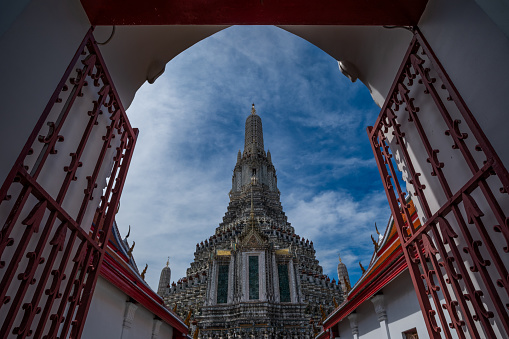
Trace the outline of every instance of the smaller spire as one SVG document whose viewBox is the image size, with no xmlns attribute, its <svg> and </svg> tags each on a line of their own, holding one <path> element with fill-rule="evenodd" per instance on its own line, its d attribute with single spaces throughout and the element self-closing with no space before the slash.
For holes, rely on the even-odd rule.
<svg viewBox="0 0 509 339">
<path fill-rule="evenodd" d="M 256 112 L 255 105 L 253 102 L 252 107 L 251 114 L 256 115 Z"/>
<path fill-rule="evenodd" d="M 239 149 L 237 156 L 237 163 L 240 163 L 241 159 L 241 152 Z"/>
<path fill-rule="evenodd" d="M 339 253 L 338 252 L 339 262 L 342 263 L 342 260 Z"/>
</svg>

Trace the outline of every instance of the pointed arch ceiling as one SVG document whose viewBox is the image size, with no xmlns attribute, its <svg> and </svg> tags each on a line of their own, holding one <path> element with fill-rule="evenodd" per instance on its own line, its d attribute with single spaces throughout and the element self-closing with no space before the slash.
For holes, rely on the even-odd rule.
<svg viewBox="0 0 509 339">
<path fill-rule="evenodd" d="M 138 1 L 112 0 L 108 1 L 96 0 L 80 0 L 92 25 L 234 25 L 238 24 L 253 25 L 369 25 L 389 25 L 412 26 L 417 24 L 427 4 L 427 0 L 321 0 L 316 1 L 304 0 L 214 0 L 150 0 Z"/>
</svg>

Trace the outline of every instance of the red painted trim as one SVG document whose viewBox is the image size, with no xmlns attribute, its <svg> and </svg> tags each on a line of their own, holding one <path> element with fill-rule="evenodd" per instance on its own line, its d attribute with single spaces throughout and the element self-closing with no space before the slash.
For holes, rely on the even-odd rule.
<svg viewBox="0 0 509 339">
<path fill-rule="evenodd" d="M 163 0 L 128 1 L 124 0 L 81 0 L 82 5 L 92 25 L 233 25 L 237 24 L 250 25 L 390 25 L 416 26 L 427 4 L 427 0 L 415 0 L 411 1 L 397 0 L 323 0 L 319 1 L 291 0 L 240 1 L 236 0 Z"/>
<path fill-rule="evenodd" d="M 160 297 L 142 283 L 134 276 L 118 263 L 107 253 L 100 271 L 100 275 L 115 286 L 145 307 L 148 310 L 157 316 L 162 320 L 174 328 L 174 330 L 179 332 L 179 335 L 188 335 L 188 329 L 178 317 L 165 308 L 163 301 Z"/>
<path fill-rule="evenodd" d="M 398 254 L 398 256 L 394 262 L 386 261 L 389 263 L 380 268 L 383 272 L 382 274 L 372 281 L 370 281 L 368 288 L 353 296 L 349 296 L 346 304 L 342 304 L 337 312 L 324 321 L 324 330 L 328 330 L 342 320 L 358 307 L 361 304 L 372 296 L 407 269 L 407 264 L 403 255 L 401 247 L 400 247 L 394 252 Z"/>
</svg>

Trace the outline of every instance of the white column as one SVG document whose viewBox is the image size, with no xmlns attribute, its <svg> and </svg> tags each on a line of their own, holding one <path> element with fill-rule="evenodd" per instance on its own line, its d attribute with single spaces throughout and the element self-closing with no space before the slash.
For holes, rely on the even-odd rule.
<svg viewBox="0 0 509 339">
<path fill-rule="evenodd" d="M 265 252 L 261 252 L 258 257 L 259 265 L 259 279 L 260 293 L 259 295 L 260 301 L 266 301 L 267 299 L 267 293 L 266 272 L 266 267 Z"/>
<path fill-rule="evenodd" d="M 233 303 L 234 291 L 234 255 L 232 254 L 230 258 L 229 268 L 228 275 L 228 296 L 227 303 L 229 304 Z"/>
<path fill-rule="evenodd" d="M 152 334 L 151 339 L 158 339 L 160 327 L 162 323 L 162 321 L 158 319 L 154 319 L 153 321 Z"/>
<path fill-rule="evenodd" d="M 210 287 L 209 301 L 209 305 L 215 305 L 217 301 L 217 283 L 218 275 L 217 262 L 218 261 L 214 260 L 212 266 L 212 273 L 210 277 L 211 282 Z"/>
<path fill-rule="evenodd" d="M 129 337 L 129 333 L 134 319 L 135 313 L 138 307 L 135 303 L 127 301 L 126 304 L 124 316 L 122 332 L 121 337 L 121 339 L 128 339 Z"/>
<path fill-rule="evenodd" d="M 371 298 L 371 302 L 373 303 L 380 325 L 381 333 L 380 338 L 385 339 L 391 339 L 387 321 L 387 316 L 384 301 L 384 295 L 382 294 L 378 294 Z"/>
<path fill-rule="evenodd" d="M 249 284 L 248 277 L 248 256 L 246 253 L 242 253 L 242 260 L 243 264 L 242 271 L 243 269 L 242 276 L 242 301 L 248 301 L 249 299 L 249 289 L 248 282 Z"/>
<path fill-rule="evenodd" d="M 293 262 L 293 259 L 291 259 L 288 265 L 288 269 L 290 289 L 291 302 L 293 303 L 297 303 L 297 292 L 295 274 Z"/>
<path fill-rule="evenodd" d="M 275 253 L 273 253 L 272 256 L 273 276 L 274 299 L 274 301 L 277 303 L 281 302 L 280 301 L 279 280 L 278 271 L 278 267 L 276 262 Z"/>
<path fill-rule="evenodd" d="M 352 313 L 347 317 L 350 322 L 350 326 L 352 331 L 353 339 L 358 339 L 358 332 L 359 334 L 358 328 L 357 315 L 356 313 Z"/>
</svg>

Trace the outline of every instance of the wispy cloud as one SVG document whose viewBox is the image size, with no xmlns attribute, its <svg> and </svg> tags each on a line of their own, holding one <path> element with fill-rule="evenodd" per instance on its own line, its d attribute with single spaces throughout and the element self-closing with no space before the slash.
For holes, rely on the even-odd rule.
<svg viewBox="0 0 509 339">
<path fill-rule="evenodd" d="M 337 252 L 341 250 L 343 261 L 351 267 L 354 281 L 357 260 L 368 261 L 373 249 L 368 235 L 373 232 L 374 222 L 385 224 L 389 214 L 377 171 L 365 133 L 366 124 L 375 120 L 379 108 L 372 104 L 368 91 L 359 84 L 352 84 L 339 73 L 336 61 L 311 44 L 275 27 L 242 27 L 226 29 L 186 50 L 167 65 L 165 74 L 152 85 L 145 85 L 138 92 L 128 112 L 132 125 L 140 129 L 140 134 L 125 187 L 117 220 L 122 233 L 126 234 L 129 223 L 132 229 L 130 240 L 136 241 L 134 256 L 140 268 L 148 262 L 147 282 L 156 289 L 161 269 L 170 255 L 173 280 L 182 277 L 193 258 L 196 243 L 208 238 L 221 221 L 228 205 L 232 170 L 235 165 L 237 150 L 244 147 L 244 122 L 254 101 L 263 121 L 265 147 L 271 150 L 273 161 L 278 171 L 278 183 L 284 208 L 297 233 L 313 241 L 325 273 L 336 277 Z"/>
<path fill-rule="evenodd" d="M 302 236 L 313 241 L 317 255 L 325 271 L 335 278 L 334 272 L 338 262 L 338 253 L 341 252 L 345 264 L 354 269 L 350 272 L 353 282 L 359 275 L 357 262 L 362 261 L 367 265 L 374 249 L 369 234 L 375 234 L 374 222 L 383 226 L 387 221 L 387 208 L 384 192 L 371 192 L 358 200 L 343 189 L 334 191 L 323 191 L 314 195 L 307 192 L 292 192 L 285 202 L 289 207 L 287 211 L 288 219 L 292 220 L 292 224 Z"/>
</svg>

